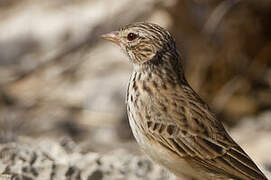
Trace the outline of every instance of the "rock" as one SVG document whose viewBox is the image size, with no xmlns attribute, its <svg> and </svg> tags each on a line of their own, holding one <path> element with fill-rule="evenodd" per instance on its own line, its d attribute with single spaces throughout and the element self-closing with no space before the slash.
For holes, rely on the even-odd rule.
<svg viewBox="0 0 271 180">
<path fill-rule="evenodd" d="M 34 179 L 39 180 L 50 179 L 63 180 L 67 179 L 76 180 L 80 179 L 97 180 L 175 180 L 174 176 L 170 174 L 160 167 L 144 157 L 135 155 L 124 149 L 113 150 L 104 154 L 89 152 L 84 154 L 79 152 L 77 147 L 72 151 L 66 149 L 63 144 L 54 140 L 47 139 L 39 140 L 21 138 L 20 142 L 3 144 L 0 149 L 0 172 L 2 175 L 0 178 L 10 180 L 14 178 L 19 180 L 22 179 Z"/>
</svg>

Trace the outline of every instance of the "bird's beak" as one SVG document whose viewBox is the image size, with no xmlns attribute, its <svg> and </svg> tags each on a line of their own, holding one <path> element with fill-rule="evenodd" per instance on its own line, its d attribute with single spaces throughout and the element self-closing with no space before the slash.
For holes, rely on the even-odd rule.
<svg viewBox="0 0 271 180">
<path fill-rule="evenodd" d="M 111 41 L 119 46 L 120 46 L 120 42 L 119 31 L 115 31 L 102 35 L 101 36 L 103 39 Z"/>
</svg>

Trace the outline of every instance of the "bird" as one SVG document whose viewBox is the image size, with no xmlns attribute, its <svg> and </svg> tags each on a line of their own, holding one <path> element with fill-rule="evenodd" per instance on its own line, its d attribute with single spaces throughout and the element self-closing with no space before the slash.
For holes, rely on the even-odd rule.
<svg viewBox="0 0 271 180">
<path fill-rule="evenodd" d="M 133 66 L 133 71 L 130 77 L 126 95 L 127 112 L 130 126 L 134 136 L 139 145 L 149 158 L 161 165 L 180 178 L 198 180 L 225 180 L 229 179 L 240 180 L 268 180 L 249 156 L 245 152 L 231 137 L 225 129 L 221 121 L 217 119 L 208 106 L 201 98 L 191 87 L 185 77 L 183 65 L 183 58 L 178 50 L 174 39 L 167 30 L 156 24 L 145 22 L 136 22 L 122 27 L 118 30 L 102 35 L 103 39 L 108 40 L 118 45 L 124 52 Z"/>
</svg>

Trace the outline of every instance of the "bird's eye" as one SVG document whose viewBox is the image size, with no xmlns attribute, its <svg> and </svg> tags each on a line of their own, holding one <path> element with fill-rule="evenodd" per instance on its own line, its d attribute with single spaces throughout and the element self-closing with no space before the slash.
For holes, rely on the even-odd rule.
<svg viewBox="0 0 271 180">
<path fill-rule="evenodd" d="M 138 36 L 134 33 L 130 33 L 127 35 L 127 39 L 130 41 L 131 41 L 137 38 Z"/>
</svg>

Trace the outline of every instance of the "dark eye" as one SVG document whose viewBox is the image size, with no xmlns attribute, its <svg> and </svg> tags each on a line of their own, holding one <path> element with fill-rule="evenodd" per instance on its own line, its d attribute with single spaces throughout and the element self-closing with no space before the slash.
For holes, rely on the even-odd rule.
<svg viewBox="0 0 271 180">
<path fill-rule="evenodd" d="M 131 41 L 137 38 L 138 36 L 134 33 L 130 33 L 127 35 L 127 39 L 130 41 Z"/>
</svg>

